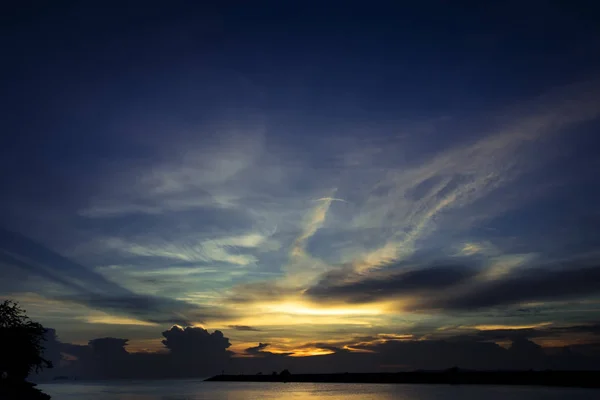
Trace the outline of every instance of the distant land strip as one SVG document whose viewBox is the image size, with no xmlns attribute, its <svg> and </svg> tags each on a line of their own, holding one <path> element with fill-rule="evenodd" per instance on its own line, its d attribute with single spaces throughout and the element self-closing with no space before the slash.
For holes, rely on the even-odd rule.
<svg viewBox="0 0 600 400">
<path fill-rule="evenodd" d="M 227 382 L 296 382 L 319 383 L 373 383 L 396 384 L 444 384 L 465 385 L 469 384 L 486 385 L 520 385 L 595 388 L 600 388 L 600 371 L 417 371 L 413 372 L 383 373 L 346 373 L 324 374 L 291 374 L 283 376 L 278 374 L 264 375 L 259 374 L 253 375 L 219 375 L 206 379 L 206 381 Z"/>
</svg>

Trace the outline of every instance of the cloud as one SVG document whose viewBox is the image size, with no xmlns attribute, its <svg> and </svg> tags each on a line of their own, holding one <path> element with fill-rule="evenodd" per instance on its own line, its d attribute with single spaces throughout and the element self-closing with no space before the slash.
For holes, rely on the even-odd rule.
<svg viewBox="0 0 600 400">
<path fill-rule="evenodd" d="M 300 236 L 295 241 L 292 251 L 292 255 L 304 249 L 306 241 L 316 233 L 318 229 L 322 227 L 329 209 L 333 200 L 332 198 L 323 198 L 316 207 L 312 209 L 305 219 L 303 230 Z"/>
<path fill-rule="evenodd" d="M 305 217 L 302 225 L 300 234 L 293 243 L 290 251 L 289 260 L 284 269 L 286 273 L 285 281 L 290 284 L 295 286 L 304 284 L 308 281 L 312 280 L 317 274 L 327 268 L 326 264 L 320 260 L 313 257 L 307 253 L 306 248 L 308 240 L 323 226 L 329 209 L 334 200 L 333 195 L 336 190 L 334 189 L 330 191 L 330 196 L 319 199 L 317 204 Z"/>
<path fill-rule="evenodd" d="M 226 367 L 232 353 L 226 349 L 230 347 L 229 340 L 219 330 L 211 333 L 199 327 L 189 327 L 183 328 L 175 326 L 163 332 L 164 339 L 162 343 L 170 351 L 166 352 L 151 352 L 129 353 L 126 349 L 129 339 L 109 337 L 94 339 L 90 340 L 86 346 L 57 342 L 58 349 L 63 353 L 68 355 L 63 362 L 54 369 L 50 375 L 45 375 L 46 379 L 52 376 L 67 375 L 86 379 L 135 378 L 146 379 L 165 378 L 205 377 L 219 372 Z"/>
<path fill-rule="evenodd" d="M 91 308 L 115 313 L 128 315 L 149 322 L 183 322 L 187 323 L 199 321 L 206 317 L 201 314 L 201 307 L 179 300 L 157 296 L 135 293 L 109 280 L 92 270 L 70 260 L 20 234 L 0 229 L 0 259 L 4 262 L 17 268 L 22 269 L 33 275 L 38 276 L 62 289 L 58 290 L 54 289 L 44 294 L 48 297 L 59 300 L 83 304 Z"/>
<path fill-rule="evenodd" d="M 256 346 L 245 349 L 245 353 L 250 354 L 258 354 L 263 352 L 270 344 L 268 343 L 260 343 Z"/>
<path fill-rule="evenodd" d="M 87 347 L 77 349 L 77 357 L 80 357 L 80 364 L 81 372 L 77 375 L 82 375 L 93 378 L 115 378 L 120 376 L 125 373 L 130 366 L 129 363 L 129 354 L 125 348 L 129 340 L 120 338 L 108 337 L 89 340 Z"/>
<path fill-rule="evenodd" d="M 229 339 L 217 331 L 211 333 L 200 327 L 173 327 L 163 333 L 165 345 L 170 352 L 152 353 L 130 353 L 126 350 L 128 339 L 107 337 L 90 340 L 86 346 L 58 342 L 54 333 L 51 345 L 55 358 L 61 352 L 68 355 L 47 378 L 67 374 L 84 378 L 169 378 L 200 377 L 219 373 L 223 370 L 232 374 L 254 374 L 261 371 L 277 371 L 286 368 L 298 373 L 375 372 L 424 369 L 429 370 L 450 368 L 456 366 L 469 369 L 566 369 L 583 370 L 596 368 L 600 355 L 597 342 L 570 347 L 544 348 L 534 342 L 549 336 L 559 337 L 567 332 L 599 335 L 598 324 L 564 326 L 540 325 L 533 328 L 484 330 L 471 329 L 466 333 L 441 339 L 416 338 L 410 334 L 393 334 L 387 333 L 361 337 L 351 337 L 323 342 L 307 342 L 286 350 L 264 342 L 243 350 L 243 354 L 251 356 L 231 358 Z M 508 341 L 509 345 L 504 348 L 494 341 Z"/>
<path fill-rule="evenodd" d="M 126 160 L 116 167 L 105 170 L 108 180 L 99 182 L 106 187 L 98 188 L 102 194 L 91 199 L 90 204 L 79 211 L 80 215 L 95 218 L 103 218 L 129 214 L 158 214 L 207 207 L 233 209 L 238 207 L 242 192 L 236 190 L 236 184 L 243 184 L 245 179 L 251 179 L 253 167 L 263 152 L 262 127 L 246 122 L 243 130 L 232 121 L 211 126 L 201 126 L 196 129 L 218 132 L 222 139 L 218 141 L 205 140 L 199 143 L 197 137 L 191 137 L 181 132 L 175 133 L 178 139 L 160 143 L 160 157 L 156 157 L 150 165 L 139 160 Z"/>
<path fill-rule="evenodd" d="M 568 265 L 559 266 L 553 265 L 546 265 L 526 268 L 498 279 L 475 285 L 465 292 L 429 299 L 422 299 L 416 307 L 463 310 L 471 310 L 539 301 L 558 301 L 570 299 L 580 299 L 600 294 L 600 266 L 595 264 L 579 263 L 574 261 Z"/>
<path fill-rule="evenodd" d="M 487 134 L 471 135 L 477 138 L 469 144 L 457 144 L 452 148 L 440 152 L 416 165 L 389 166 L 374 186 L 364 188 L 365 194 L 361 209 L 352 218 L 352 224 L 357 230 L 371 228 L 388 233 L 383 244 L 371 249 L 354 261 L 356 270 L 365 273 L 412 256 L 418 247 L 418 242 L 423 240 L 442 225 L 444 214 L 457 211 L 484 199 L 496 190 L 516 181 L 524 174 L 543 164 L 540 158 L 533 159 L 527 156 L 543 140 L 570 126 L 595 119 L 600 115 L 600 107 L 590 103 L 590 96 L 598 92 L 597 82 L 593 82 L 590 89 L 586 88 L 588 83 L 562 88 L 524 105 L 518 110 L 512 110 L 498 128 L 492 128 Z M 386 156 L 378 153 L 379 158 Z"/>
<path fill-rule="evenodd" d="M 125 294 L 129 291 L 89 269 L 84 267 L 37 243 L 23 235 L 0 228 L 0 256 L 5 263 L 24 269 L 32 273 L 43 277 L 50 281 L 75 291 L 92 292 L 106 292 L 118 294 Z M 85 285 L 91 282 L 94 284 Z"/>
<path fill-rule="evenodd" d="M 311 256 L 306 250 L 307 242 L 323 225 L 332 202 L 336 200 L 330 196 L 318 199 L 318 204 L 308 211 L 299 227 L 299 233 L 291 244 L 287 262 L 282 268 L 283 276 L 277 280 L 257 282 L 239 285 L 233 288 L 228 299 L 236 303 L 250 301 L 256 301 L 280 299 L 285 296 L 291 296 L 298 295 L 301 287 L 327 269 L 326 263 L 321 260 Z M 335 190 L 331 190 L 329 194 L 334 195 Z"/>
<path fill-rule="evenodd" d="M 395 267 L 403 271 L 383 274 L 376 276 L 359 279 L 350 279 L 350 283 L 345 281 L 349 276 L 340 276 L 335 272 L 324 276 L 316 285 L 308 289 L 304 294 L 310 297 L 321 300 L 341 300 L 360 303 L 377 301 L 382 299 L 386 300 L 403 297 L 409 298 L 413 295 L 425 295 L 424 292 L 433 292 L 434 296 L 438 291 L 455 286 L 467 281 L 476 275 L 479 271 L 473 267 L 462 265 L 445 265 L 431 266 L 424 268 L 412 268 L 399 265 Z"/>
<path fill-rule="evenodd" d="M 106 241 L 106 245 L 110 248 L 134 255 L 146 257 L 157 257 L 186 262 L 223 262 L 236 265 L 247 265 L 257 262 L 255 255 L 243 254 L 234 254 L 230 252 L 231 250 L 248 249 L 254 249 L 264 244 L 267 239 L 264 235 L 254 232 L 243 235 L 224 237 L 212 239 L 198 240 L 179 238 L 175 243 L 164 242 L 154 243 L 151 241 L 146 244 L 128 243 L 118 238 L 112 238 Z"/>
<path fill-rule="evenodd" d="M 600 294 L 600 268 L 594 259 L 585 259 L 577 258 L 560 263 L 528 264 L 499 273 L 497 263 L 485 265 L 454 263 L 437 263 L 421 265 L 399 264 L 390 267 L 387 271 L 366 276 L 345 270 L 337 270 L 324 274 L 318 282 L 304 292 L 305 296 L 316 301 L 365 303 L 385 300 L 390 301 L 397 300 L 401 310 L 414 312 L 431 311 L 441 312 L 454 310 L 471 311 L 516 305 L 534 302 L 550 301 L 557 302 L 573 299 L 586 299 Z M 517 257 L 521 261 L 527 261 L 528 258 Z"/>
<path fill-rule="evenodd" d="M 537 255 L 538 254 L 507 254 L 488 258 L 486 263 L 487 263 L 485 270 L 480 277 L 482 279 L 495 280 L 509 274 L 514 270 L 518 268 L 533 264 Z"/>
<path fill-rule="evenodd" d="M 95 312 L 90 315 L 85 317 L 81 317 L 81 319 L 89 323 L 94 324 L 122 325 L 152 326 L 159 325 L 154 322 L 145 321 L 128 317 L 116 316 L 105 313 L 100 312 L 100 313 Z"/>
<path fill-rule="evenodd" d="M 200 322 L 208 316 L 215 316 L 220 314 L 214 309 L 210 309 L 183 301 L 170 298 L 150 295 L 136 294 L 132 294 L 124 296 L 96 295 L 81 294 L 77 295 L 57 297 L 59 299 L 81 303 L 95 309 L 106 310 L 135 317 L 151 323 L 164 324 L 164 323 L 188 325 L 196 322 Z"/>
<path fill-rule="evenodd" d="M 162 333 L 165 338 L 162 342 L 173 354 L 191 356 L 195 354 L 205 355 L 215 352 L 225 352 L 230 345 L 229 341 L 220 331 L 216 331 L 209 333 L 206 329 L 199 327 L 187 327 L 183 328 L 178 326 L 174 326 Z"/>
<path fill-rule="evenodd" d="M 200 374 L 210 374 L 211 371 L 219 371 L 225 368 L 232 354 L 228 349 L 231 345 L 228 338 L 224 336 L 222 332 L 218 330 L 211 333 L 200 327 L 184 327 L 174 326 L 162 333 L 165 339 L 161 342 L 170 350 L 170 363 L 171 373 L 175 376 L 203 376 Z"/>
<path fill-rule="evenodd" d="M 475 255 L 494 256 L 499 254 L 499 250 L 489 242 L 467 242 L 462 245 L 458 254 L 462 256 L 471 256 Z"/>
<path fill-rule="evenodd" d="M 551 327 L 550 331 L 558 334 L 569 333 L 589 333 L 595 335 L 600 335 L 600 323 L 588 323 L 590 324 L 555 327 Z"/>
<path fill-rule="evenodd" d="M 233 329 L 239 331 L 258 332 L 261 330 L 257 328 L 245 325 L 229 325 L 228 328 Z"/>
</svg>

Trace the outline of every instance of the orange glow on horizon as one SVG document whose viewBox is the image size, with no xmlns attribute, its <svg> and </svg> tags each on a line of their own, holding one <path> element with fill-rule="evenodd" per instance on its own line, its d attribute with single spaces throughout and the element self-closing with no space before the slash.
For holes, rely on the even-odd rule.
<svg viewBox="0 0 600 400">
<path fill-rule="evenodd" d="M 354 315 L 358 316 L 362 315 L 366 316 L 371 315 L 379 315 L 383 313 L 383 310 L 379 307 L 371 305 L 370 306 L 345 307 L 316 307 L 311 305 L 298 302 L 287 302 L 287 303 L 268 305 L 263 305 L 262 308 L 269 312 L 276 313 L 298 315 L 329 316 L 350 316 Z"/>
<path fill-rule="evenodd" d="M 463 328 L 471 328 L 476 329 L 481 331 L 494 330 L 512 330 L 533 329 L 552 325 L 554 323 L 548 322 L 543 322 L 543 323 L 523 325 L 506 325 L 498 324 L 482 325 L 478 325 L 470 327 L 460 327 Z"/>
</svg>

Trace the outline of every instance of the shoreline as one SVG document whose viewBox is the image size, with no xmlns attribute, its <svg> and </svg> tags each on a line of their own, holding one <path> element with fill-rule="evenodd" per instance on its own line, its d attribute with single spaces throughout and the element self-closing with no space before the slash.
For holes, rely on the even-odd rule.
<svg viewBox="0 0 600 400">
<path fill-rule="evenodd" d="M 285 382 L 293 383 L 297 382 L 312 383 L 360 383 L 405 384 L 438 384 L 461 385 L 509 385 L 532 386 L 565 387 L 600 388 L 600 371 L 417 371 L 415 372 L 381 373 L 347 373 L 325 374 L 293 374 L 285 376 L 275 375 L 217 375 L 204 380 L 208 382 Z"/>
</svg>

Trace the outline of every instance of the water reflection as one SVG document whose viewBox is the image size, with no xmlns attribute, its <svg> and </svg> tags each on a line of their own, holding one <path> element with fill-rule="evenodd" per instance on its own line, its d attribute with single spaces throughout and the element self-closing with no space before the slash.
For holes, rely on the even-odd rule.
<svg viewBox="0 0 600 400">
<path fill-rule="evenodd" d="M 597 399 L 599 392 L 595 390 L 581 389 L 530 387 L 460 386 L 438 385 L 406 385 L 360 384 L 260 383 L 235 383 L 205 382 L 194 380 L 132 381 L 81 383 L 63 383 L 39 385 L 39 387 L 55 399 L 102 400 L 313 400 L 317 399 L 336 400 L 423 400 L 443 399 L 448 400 L 506 400 L 557 400 L 561 399 L 578 400 L 586 400 Z"/>
</svg>

